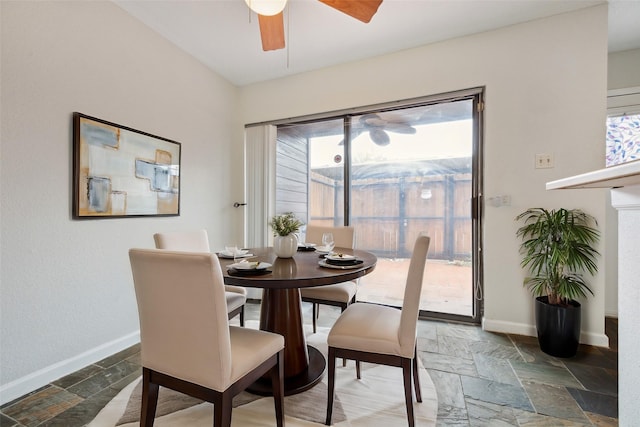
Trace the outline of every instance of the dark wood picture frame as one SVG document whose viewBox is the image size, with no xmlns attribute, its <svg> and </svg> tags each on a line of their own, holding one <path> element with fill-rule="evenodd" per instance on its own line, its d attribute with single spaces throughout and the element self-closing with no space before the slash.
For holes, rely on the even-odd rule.
<svg viewBox="0 0 640 427">
<path fill-rule="evenodd" d="M 158 216 L 180 216 L 180 177 L 181 143 L 76 112 L 73 117 L 73 218 L 78 219 L 89 219 Z"/>
</svg>

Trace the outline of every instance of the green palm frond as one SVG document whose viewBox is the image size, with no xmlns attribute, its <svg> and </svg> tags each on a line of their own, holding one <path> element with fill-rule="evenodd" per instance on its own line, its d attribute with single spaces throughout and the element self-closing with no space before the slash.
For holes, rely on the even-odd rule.
<svg viewBox="0 0 640 427">
<path fill-rule="evenodd" d="M 599 232 L 594 226 L 598 224 L 593 217 L 578 209 L 569 210 L 565 209 L 549 210 L 542 208 L 532 208 L 518 215 L 515 219 L 524 223 L 515 233 L 522 239 L 520 250 L 522 255 L 521 266 L 529 271 L 530 277 L 525 278 L 524 283 L 535 296 L 548 295 L 550 301 L 565 303 L 577 297 L 585 297 L 587 292 L 593 294 L 580 273 L 585 271 L 592 275 L 597 272 L 596 257 L 600 254 L 593 246 L 599 240 Z"/>
</svg>

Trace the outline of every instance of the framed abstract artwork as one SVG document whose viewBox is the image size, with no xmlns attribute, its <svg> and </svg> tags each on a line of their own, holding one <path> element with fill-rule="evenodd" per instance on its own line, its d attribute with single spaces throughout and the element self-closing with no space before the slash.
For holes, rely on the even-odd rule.
<svg viewBox="0 0 640 427">
<path fill-rule="evenodd" d="M 73 217 L 77 219 L 158 216 L 178 216 L 180 212 L 180 174 L 181 144 L 174 141 L 96 118 L 76 112 L 73 116 Z"/>
</svg>

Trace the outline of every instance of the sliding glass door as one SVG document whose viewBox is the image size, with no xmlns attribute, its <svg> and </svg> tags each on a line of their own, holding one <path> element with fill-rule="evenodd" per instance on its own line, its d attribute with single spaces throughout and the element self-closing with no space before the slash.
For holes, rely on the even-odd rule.
<svg viewBox="0 0 640 427">
<path fill-rule="evenodd" d="M 480 92 L 465 96 L 441 99 L 389 109 L 370 110 L 327 119 L 278 126 L 277 184 L 277 211 L 295 211 L 310 223 L 332 225 L 352 224 L 356 231 L 356 247 L 374 252 L 379 260 L 375 272 L 361 279 L 357 300 L 396 306 L 401 306 L 406 275 L 414 241 L 421 231 L 426 231 L 432 239 L 420 306 L 423 315 L 472 320 L 479 320 L 480 266 L 479 209 L 477 203 L 480 185 Z"/>
</svg>

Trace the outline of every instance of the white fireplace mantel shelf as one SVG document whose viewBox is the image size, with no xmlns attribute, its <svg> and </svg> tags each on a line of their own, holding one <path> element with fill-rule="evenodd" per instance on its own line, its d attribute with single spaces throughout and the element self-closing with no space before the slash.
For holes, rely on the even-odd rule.
<svg viewBox="0 0 640 427">
<path fill-rule="evenodd" d="M 633 162 L 614 166 L 594 171 L 557 180 L 546 183 L 546 190 L 589 188 L 615 188 L 640 184 L 640 161 Z"/>
</svg>

